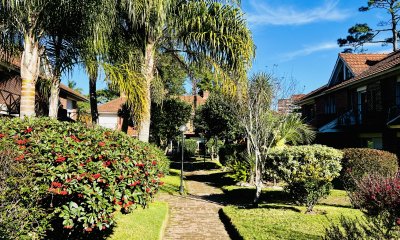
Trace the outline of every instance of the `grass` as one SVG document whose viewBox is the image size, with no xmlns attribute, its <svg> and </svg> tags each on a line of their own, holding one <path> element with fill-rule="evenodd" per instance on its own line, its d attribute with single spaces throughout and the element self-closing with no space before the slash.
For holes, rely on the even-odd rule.
<svg viewBox="0 0 400 240">
<path fill-rule="evenodd" d="M 250 187 L 229 186 L 225 186 L 221 189 L 228 195 L 230 199 L 236 199 L 231 206 L 225 207 L 223 210 L 230 220 L 237 232 L 245 239 L 321 239 L 325 233 L 325 228 L 330 226 L 331 223 L 338 223 L 341 215 L 351 217 L 363 216 L 361 211 L 351 208 L 351 204 L 346 192 L 342 190 L 332 190 L 330 195 L 326 198 L 321 200 L 318 205 L 314 208 L 315 214 L 305 214 L 306 208 L 301 206 L 291 205 L 290 198 L 284 191 L 278 189 L 268 188 L 264 189 L 260 198 L 261 203 L 259 208 L 247 208 L 240 205 L 250 203 L 253 198 L 255 193 L 255 189 Z"/>
<path fill-rule="evenodd" d="M 180 180 L 180 170 L 174 169 L 170 169 L 169 173 L 170 174 L 165 176 L 160 180 L 164 182 L 164 185 L 161 186 L 160 191 L 161 192 L 167 193 L 172 195 L 175 194 L 179 194 Z M 186 194 L 187 192 L 187 187 L 185 181 L 184 182 L 184 188 Z"/>
<path fill-rule="evenodd" d="M 150 204 L 149 208 L 145 209 L 140 208 L 136 209 L 131 213 L 127 214 L 118 213 L 116 216 L 116 222 L 117 224 L 112 235 L 107 239 L 112 240 L 155 240 L 161 239 L 163 230 L 164 230 L 167 219 L 168 213 L 168 204 L 163 202 L 155 202 Z"/>
<path fill-rule="evenodd" d="M 325 233 L 325 228 L 330 226 L 331 222 L 335 223 L 339 221 L 341 215 L 351 217 L 362 216 L 361 212 L 355 209 L 329 206 L 323 206 L 319 205 L 315 207 L 316 214 L 304 214 L 306 208 L 291 205 L 281 204 L 262 204 L 257 208 L 247 209 L 236 206 L 230 206 L 223 208 L 224 213 L 226 214 L 240 235 L 245 239 L 294 239 L 298 240 L 321 239 Z"/>
</svg>

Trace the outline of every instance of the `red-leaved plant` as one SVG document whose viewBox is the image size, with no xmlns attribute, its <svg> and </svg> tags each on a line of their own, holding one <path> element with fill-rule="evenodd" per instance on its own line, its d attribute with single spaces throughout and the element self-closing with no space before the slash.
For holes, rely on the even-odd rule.
<svg viewBox="0 0 400 240">
<path fill-rule="evenodd" d="M 111 227 L 114 222 L 113 214 L 118 208 L 127 213 L 138 205 L 146 206 L 162 184 L 160 180 L 169 163 L 161 151 L 151 145 L 140 142 L 122 133 L 99 128 L 90 129 L 81 124 L 61 122 L 47 118 L 37 119 L 0 119 L 0 141 L 6 141 L 13 145 L 18 153 L 14 160 L 25 165 L 33 171 L 36 177 L 29 191 L 36 191 L 43 194 L 45 200 L 39 204 L 50 214 L 54 214 L 54 220 L 61 219 L 65 230 L 79 232 L 90 232 L 94 230 L 101 231 Z"/>
</svg>

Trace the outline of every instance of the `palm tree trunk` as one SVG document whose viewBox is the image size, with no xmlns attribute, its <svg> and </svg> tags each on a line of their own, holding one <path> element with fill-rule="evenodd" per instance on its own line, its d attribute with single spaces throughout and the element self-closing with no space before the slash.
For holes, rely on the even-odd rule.
<svg viewBox="0 0 400 240">
<path fill-rule="evenodd" d="M 154 68 L 155 48 L 154 50 L 155 44 L 153 43 L 149 43 L 146 45 L 145 52 L 144 63 L 142 72 L 146 81 L 146 100 L 147 108 L 145 112 L 143 113 L 141 121 L 139 125 L 139 136 L 138 136 L 140 141 L 147 142 L 149 141 L 150 124 L 151 108 L 151 83 L 154 77 Z"/>
<path fill-rule="evenodd" d="M 92 120 L 92 124 L 93 126 L 97 124 L 98 118 L 97 98 L 96 87 L 97 79 L 98 75 L 98 71 L 97 66 L 94 71 L 89 71 L 89 88 L 90 102 L 91 114 Z"/>
<path fill-rule="evenodd" d="M 23 118 L 26 116 L 30 117 L 35 115 L 35 84 L 39 74 L 40 59 L 39 54 L 39 43 L 32 34 L 28 34 L 24 40 L 24 49 L 21 60 L 21 66 L 20 68 L 22 81 L 21 92 L 20 113 L 20 117 Z"/>
<path fill-rule="evenodd" d="M 59 101 L 60 83 L 60 77 L 55 75 L 52 81 L 50 93 L 49 110 L 49 117 L 55 119 L 57 119 L 59 106 Z"/>
</svg>

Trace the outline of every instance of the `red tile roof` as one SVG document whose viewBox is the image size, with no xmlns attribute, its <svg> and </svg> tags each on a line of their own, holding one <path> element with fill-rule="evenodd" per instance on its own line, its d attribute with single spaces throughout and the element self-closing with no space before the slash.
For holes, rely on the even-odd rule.
<svg viewBox="0 0 400 240">
<path fill-rule="evenodd" d="M 300 102 L 321 93 L 326 92 L 334 91 L 334 90 L 354 83 L 383 73 L 386 71 L 398 66 L 400 66 L 400 50 L 389 54 L 356 54 L 344 53 L 338 54 L 348 65 L 356 75 L 356 76 L 341 83 L 333 86 L 329 88 L 325 85 L 309 93 L 298 102 Z"/>
<path fill-rule="evenodd" d="M 388 55 L 389 54 L 361 54 L 345 53 L 341 53 L 340 52 L 339 57 L 343 59 L 351 70 L 356 76 L 367 70 L 369 68 L 377 63 Z"/>
<path fill-rule="evenodd" d="M 118 112 L 121 108 L 124 103 L 126 102 L 127 98 L 125 97 L 122 97 L 115 99 L 108 102 L 104 104 L 98 106 L 98 112 L 101 113 L 118 113 Z"/>
<path fill-rule="evenodd" d="M 368 78 L 386 71 L 399 65 L 400 65 L 400 51 L 397 51 L 387 55 L 386 58 L 383 59 L 368 69 L 357 76 L 353 78 L 343 82 L 328 89 L 329 91 L 332 90 L 339 88 L 343 86 L 348 85 L 366 78 Z"/>
<path fill-rule="evenodd" d="M 192 95 L 182 95 L 184 96 L 179 96 L 179 100 L 180 99 L 185 102 L 191 105 L 193 105 L 194 96 Z M 201 105 L 205 104 L 205 103 L 207 99 L 208 98 L 204 98 L 199 95 L 197 95 L 197 106 L 201 106 Z"/>
</svg>

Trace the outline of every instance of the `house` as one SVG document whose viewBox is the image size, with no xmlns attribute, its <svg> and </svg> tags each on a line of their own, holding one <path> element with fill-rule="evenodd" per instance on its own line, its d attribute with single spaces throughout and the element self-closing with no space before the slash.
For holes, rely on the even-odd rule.
<svg viewBox="0 0 400 240">
<path fill-rule="evenodd" d="M 19 116 L 19 110 L 21 94 L 21 86 L 22 82 L 19 71 L 19 59 L 14 58 L 7 62 L 0 62 L 0 115 Z M 86 97 L 61 83 L 59 97 L 60 105 L 58 118 L 62 120 L 77 120 L 78 116 L 77 101 L 88 101 Z M 49 100 L 49 95 L 42 92 L 46 85 L 39 85 L 45 81 L 38 80 L 36 92 L 36 116 L 48 116 Z M 44 79 L 48 77 L 41 67 L 41 73 L 40 78 Z"/>
<path fill-rule="evenodd" d="M 304 119 L 318 130 L 316 142 L 337 148 L 354 147 L 367 147 L 386 150 L 400 154 L 400 50 L 389 54 L 362 54 L 340 53 L 337 60 L 331 76 L 327 84 L 309 93 L 297 102 L 301 109 Z"/>
<path fill-rule="evenodd" d="M 305 95 L 303 94 L 297 94 L 293 95 L 289 98 L 283 99 L 279 99 L 278 102 L 278 113 L 289 113 L 296 112 L 296 111 L 301 108 L 299 106 L 295 104 L 298 100 L 302 99 Z"/>
<path fill-rule="evenodd" d="M 102 126 L 109 129 L 125 131 L 128 135 L 136 137 L 139 135 L 136 129 L 133 125 L 133 121 L 125 117 L 123 113 L 124 109 L 124 105 L 126 101 L 126 97 L 120 97 L 103 104 L 99 105 L 98 108 L 99 117 L 98 118 L 98 125 Z"/>
<path fill-rule="evenodd" d="M 126 114 L 124 117 L 124 105 L 127 99 L 124 95 L 120 97 L 98 106 L 98 110 L 99 116 L 98 121 L 98 125 L 111 129 L 115 130 L 119 130 L 126 131 L 130 135 L 136 137 L 138 136 L 138 132 L 134 125 L 132 120 L 126 118 Z M 186 124 L 188 129 L 184 134 L 188 137 L 195 137 L 195 133 L 193 123 L 193 118 Z M 194 114 L 194 95 L 185 95 L 183 96 L 179 96 L 178 98 L 187 103 L 191 105 L 193 110 L 192 114 Z M 196 102 L 197 106 L 203 105 L 208 97 L 208 92 L 205 92 L 204 94 L 196 96 Z"/>
<path fill-rule="evenodd" d="M 199 95 L 193 96 L 195 95 L 185 95 L 179 96 L 179 99 L 188 104 L 191 105 L 192 109 L 192 115 L 189 121 L 186 125 L 188 130 L 184 134 L 188 137 L 194 137 L 195 135 L 195 130 L 193 121 L 196 108 L 197 108 L 202 105 L 204 105 L 209 96 L 209 91 L 204 91 Z"/>
</svg>

